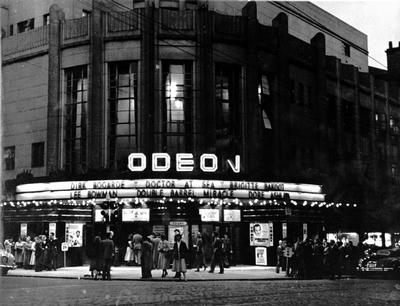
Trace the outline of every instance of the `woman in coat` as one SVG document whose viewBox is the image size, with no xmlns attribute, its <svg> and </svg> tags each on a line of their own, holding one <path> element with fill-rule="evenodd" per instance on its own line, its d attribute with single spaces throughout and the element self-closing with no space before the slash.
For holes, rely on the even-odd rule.
<svg viewBox="0 0 400 306">
<path fill-rule="evenodd" d="M 23 254 L 24 246 L 25 242 L 23 241 L 22 237 L 19 237 L 18 241 L 15 244 L 15 261 L 18 268 L 22 268 L 23 264 Z"/>
<path fill-rule="evenodd" d="M 34 237 L 31 247 L 31 255 L 29 263 L 29 268 L 31 269 L 35 267 L 36 257 L 35 252 L 36 254 L 36 242 L 39 238 L 37 236 L 35 237 Z"/>
<path fill-rule="evenodd" d="M 152 244 L 149 238 L 150 237 L 144 237 L 142 243 L 141 262 L 142 278 L 152 278 L 151 271 L 153 265 L 152 254 Z"/>
<path fill-rule="evenodd" d="M 194 271 L 199 272 L 200 267 L 204 267 L 204 269 L 205 271 L 207 267 L 205 262 L 205 258 L 204 249 L 203 240 L 202 236 L 200 232 L 198 232 L 195 246 L 194 246 L 196 254 L 196 258 L 197 270 Z"/>
<path fill-rule="evenodd" d="M 103 267 L 102 259 L 103 249 L 101 241 L 101 239 L 99 236 L 95 236 L 93 244 L 90 253 L 90 267 L 91 275 L 94 280 L 97 280 L 99 271 L 102 271 Z"/>
<path fill-rule="evenodd" d="M 158 245 L 159 256 L 158 267 L 163 270 L 162 275 L 163 278 L 167 276 L 165 275 L 168 275 L 167 270 L 169 267 L 169 260 L 168 253 L 170 249 L 169 244 L 170 243 L 166 240 L 166 236 L 165 235 L 161 235 L 161 240 L 159 244 Z"/>
<path fill-rule="evenodd" d="M 41 236 L 34 238 L 36 239 L 35 244 L 35 272 L 39 272 L 43 270 L 43 258 L 44 254 L 43 244 L 41 238 Z"/>
<path fill-rule="evenodd" d="M 177 273 L 183 274 L 184 275 L 184 279 L 186 282 L 186 260 L 188 252 L 188 249 L 186 244 L 183 240 L 182 242 L 182 237 L 179 233 L 175 236 L 175 240 L 173 252 L 173 266 L 172 270 Z M 179 279 L 181 279 L 180 276 Z"/>
</svg>

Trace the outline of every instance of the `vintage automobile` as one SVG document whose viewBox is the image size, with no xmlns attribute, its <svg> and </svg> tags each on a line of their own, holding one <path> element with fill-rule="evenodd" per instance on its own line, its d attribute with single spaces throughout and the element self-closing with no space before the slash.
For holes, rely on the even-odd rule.
<svg viewBox="0 0 400 306">
<path fill-rule="evenodd" d="M 15 263 L 15 259 L 13 255 L 5 250 L 1 244 L 0 246 L 0 263 L 1 275 L 6 275 L 10 269 L 15 269 L 16 267 Z"/>
<path fill-rule="evenodd" d="M 400 248 L 391 248 L 389 249 L 379 249 L 365 256 L 364 258 L 360 259 L 359 264 L 357 268 L 358 272 L 362 275 L 381 274 L 385 274 L 390 275 L 396 277 L 400 277 Z"/>
</svg>

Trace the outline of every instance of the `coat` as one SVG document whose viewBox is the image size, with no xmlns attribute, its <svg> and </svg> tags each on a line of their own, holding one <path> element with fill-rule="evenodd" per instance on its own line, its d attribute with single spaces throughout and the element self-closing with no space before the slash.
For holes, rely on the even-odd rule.
<svg viewBox="0 0 400 306">
<path fill-rule="evenodd" d="M 186 243 L 183 241 L 181 241 L 179 250 L 178 251 L 178 246 L 177 242 L 174 243 L 173 254 L 173 258 L 176 259 L 186 259 L 187 257 L 188 249 Z"/>
<path fill-rule="evenodd" d="M 114 254 L 114 243 L 113 241 L 109 239 L 104 239 L 106 240 L 102 240 L 103 252 L 103 259 L 107 260 L 111 260 Z"/>
</svg>

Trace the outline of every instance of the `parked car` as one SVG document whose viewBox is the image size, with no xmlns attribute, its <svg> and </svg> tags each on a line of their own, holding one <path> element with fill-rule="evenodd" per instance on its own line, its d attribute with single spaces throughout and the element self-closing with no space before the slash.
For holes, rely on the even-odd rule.
<svg viewBox="0 0 400 306">
<path fill-rule="evenodd" d="M 0 247 L 0 263 L 1 275 L 6 275 L 10 269 L 14 269 L 16 268 L 15 259 L 13 255 L 5 250 L 1 244 Z"/>
<path fill-rule="evenodd" d="M 367 254 L 364 258 L 360 259 L 357 269 L 360 274 L 372 274 L 370 273 L 379 274 L 390 274 L 396 277 L 400 277 L 400 248 L 387 248 L 385 249 L 379 249 L 374 252 Z"/>
</svg>

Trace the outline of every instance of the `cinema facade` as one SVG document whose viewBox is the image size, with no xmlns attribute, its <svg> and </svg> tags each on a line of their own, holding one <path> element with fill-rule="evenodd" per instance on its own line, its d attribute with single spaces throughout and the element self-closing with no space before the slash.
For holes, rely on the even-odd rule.
<svg viewBox="0 0 400 306">
<path fill-rule="evenodd" d="M 232 242 L 234 262 L 254 264 L 256 248 L 266 248 L 267 264 L 274 265 L 277 242 L 283 238 L 293 241 L 307 236 L 323 238 L 327 232 L 335 232 L 344 226 L 339 216 L 351 216 L 363 203 L 336 197 L 333 191 L 323 186 L 331 170 L 340 167 L 362 169 L 374 179 L 379 168 L 397 177 L 398 159 L 384 150 L 397 144 L 387 133 L 398 133 L 399 104 L 383 71 L 375 74 L 365 72 L 362 46 L 351 45 L 352 54 L 344 58 L 358 66 L 343 64 L 344 55 L 330 56 L 332 37 L 316 32 L 308 43 L 288 33 L 291 13 L 277 13 L 268 25 L 260 22 L 258 11 L 260 4 L 250 1 L 243 4 L 238 16 L 214 11 L 203 1 L 162 1 L 135 1 L 132 10 L 111 8 L 105 2 L 96 0 L 85 17 L 68 16 L 64 0 L 50 7 L 48 24 L 4 38 L 2 43 L 4 95 L 3 112 L 4 180 L 2 221 L 5 237 L 56 232 L 56 236 L 69 243 L 68 264 L 79 264 L 85 261 L 85 247 L 90 244 L 94 235 L 112 229 L 122 257 L 130 233 L 165 233 L 170 241 L 174 229 L 179 227 L 190 246 L 194 234 L 202 231 L 206 244 L 207 258 L 211 256 L 211 232 L 228 233 Z M 335 19 L 335 26 L 341 25 L 354 37 L 364 37 L 359 32 Z M 261 234 L 254 231 L 261 227 Z"/>
</svg>

